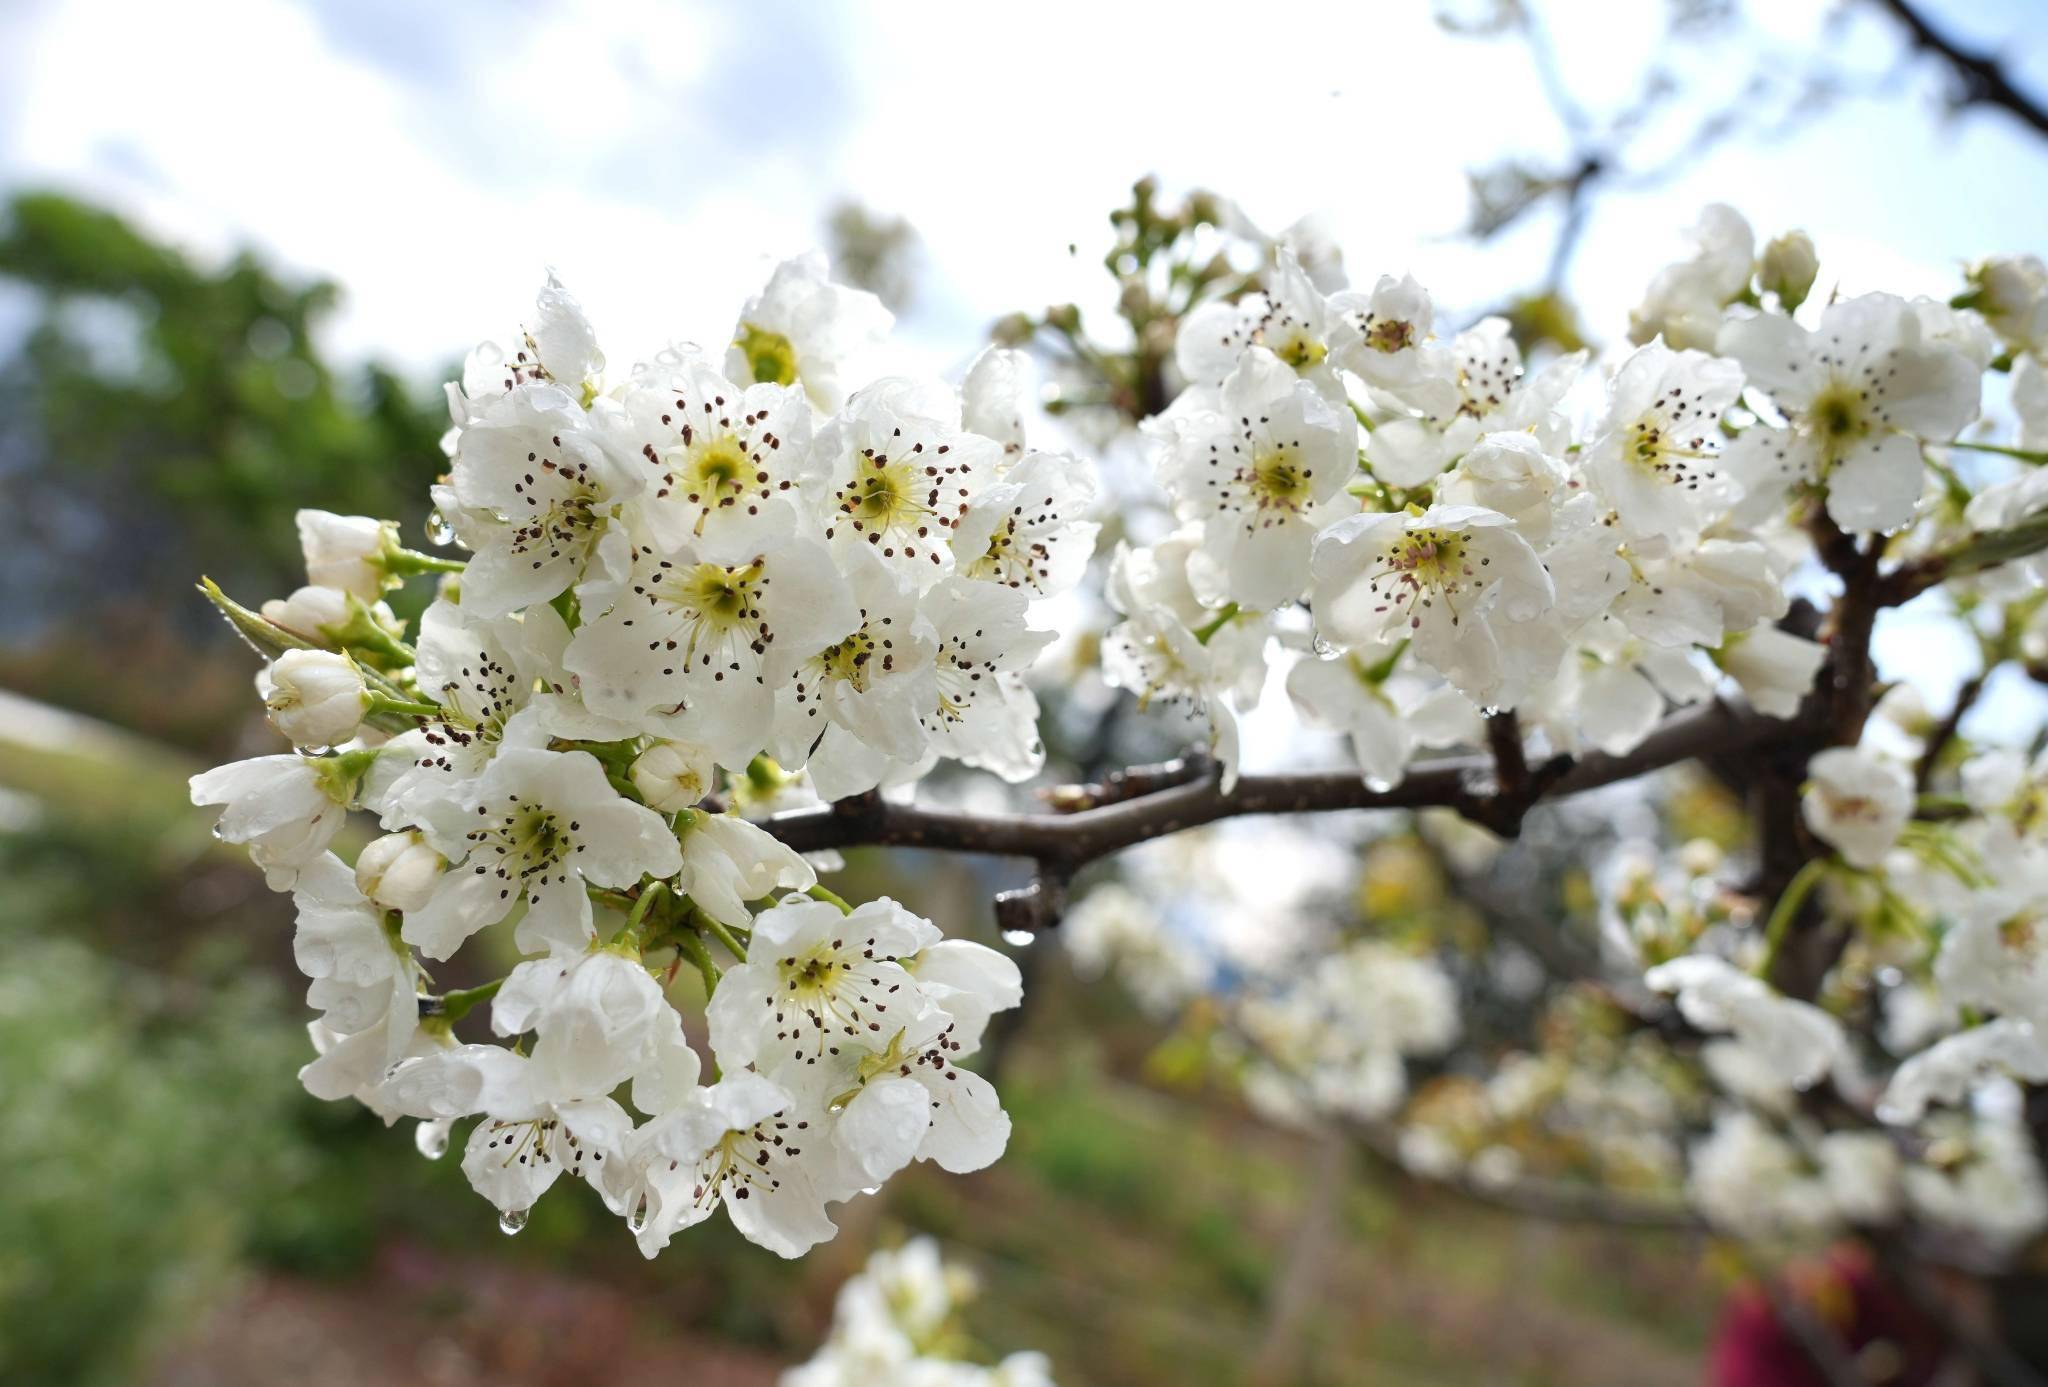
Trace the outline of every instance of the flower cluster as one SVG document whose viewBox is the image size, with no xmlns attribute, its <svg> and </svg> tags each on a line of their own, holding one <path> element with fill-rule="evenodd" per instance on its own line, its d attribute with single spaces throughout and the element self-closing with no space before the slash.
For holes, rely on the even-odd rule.
<svg viewBox="0 0 2048 1387">
<path fill-rule="evenodd" d="M 896 1249 L 872 1253 L 862 1271 L 843 1283 L 837 1296 L 830 1334 L 810 1361 L 783 1374 L 782 1387 L 866 1387 L 870 1384 L 899 1384 L 903 1387 L 1053 1387 L 1050 1365 L 1041 1353 L 1014 1352 L 993 1366 L 981 1366 L 968 1357 L 969 1341 L 958 1314 L 977 1292 L 974 1277 L 965 1268 L 944 1262 L 933 1239 L 920 1237 Z"/>
<path fill-rule="evenodd" d="M 1020 780 L 1043 762 L 1025 669 L 1051 635 L 1029 625 L 1033 603 L 1074 583 L 1092 548 L 1092 472 L 1078 460 L 1023 445 L 1015 361 L 987 356 L 960 389 L 892 376 L 846 391 L 889 318 L 872 297 L 831 283 L 815 258 L 787 262 L 744 308 L 723 354 L 679 346 L 613 375 L 577 302 L 551 279 L 512 349 L 479 346 L 449 389 L 448 473 L 434 489 L 433 537 L 468 551 L 461 559 L 404 549 L 394 523 L 308 511 L 299 517 L 308 585 L 255 613 L 215 598 L 270 660 L 258 683 L 273 725 L 297 747 L 195 776 L 193 801 L 221 807 L 218 836 L 242 845 L 299 910 L 295 952 L 316 1011 L 308 1089 L 421 1121 L 421 1148 L 438 1154 L 453 1122 L 473 1118 L 462 1167 L 512 1231 L 561 1174 L 583 1178 L 627 1221 L 648 1256 L 722 1203 L 747 1237 L 788 1257 L 834 1235 L 826 1206 L 874 1188 L 914 1159 L 972 1171 L 1002 1152 L 1010 1125 L 989 1083 L 965 1067 L 991 1014 L 1020 1001 L 1016 966 L 885 899 L 850 907 L 817 884 L 814 865 L 732 810 L 765 783 L 833 799 L 915 779 L 944 757 Z M 524 957 L 502 979 L 435 995 L 427 970 L 459 956 L 471 974 L 508 945 Z M 704 985 L 713 1083 L 669 993 L 684 967 Z M 418 574 L 440 574 L 438 593 L 409 635 L 384 596 Z M 376 816 L 385 832 L 344 863 L 333 851 L 352 810 Z M 453 1024 L 487 1002 L 493 1043 L 460 1043 Z"/>
<path fill-rule="evenodd" d="M 1430 295 L 1411 278 L 1381 277 L 1371 290 L 1322 291 L 1282 244 L 1268 289 L 1233 303 L 1207 304 L 1182 320 L 1176 359 L 1190 386 L 1146 426 L 1156 474 L 1182 527 L 1157 544 L 1118 550 L 1109 595 L 1124 618 L 1104 654 L 1109 677 L 1143 696 L 1185 700 L 1208 715 L 1218 756 L 1235 765 L 1238 716 L 1258 700 L 1273 635 L 1312 634 L 1317 657 L 1294 665 L 1286 686 L 1305 720 L 1347 734 L 1368 779 L 1393 784 L 1417 750 L 1471 740 L 1477 711 L 1516 709 L 1560 749 L 1625 752 L 1643 741 L 1669 706 L 1706 700 L 1724 673 L 1766 714 L 1789 715 L 1809 686 L 1822 656 L 1816 643 L 1778 629 L 1801 542 L 1786 515 L 1820 497 L 1831 522 L 1852 535 L 1897 530 L 1912 521 L 1930 479 L 1922 448 L 1949 443 L 1974 419 L 1996 339 L 1982 317 L 1966 308 L 1875 293 L 1832 303 L 1807 326 L 1794 318 L 1813 276 L 1811 244 L 1786 237 L 1755 260 L 1750 229 L 1728 208 L 1713 208 L 1702 225 L 1700 257 L 1663 274 L 1636 319 L 1641 347 L 1599 372 L 1578 352 L 1531 370 L 1499 318 L 1441 337 Z"/>
<path fill-rule="evenodd" d="M 296 960 L 312 981 L 312 1091 L 418 1121 L 429 1152 L 472 1117 L 463 1168 L 510 1228 L 565 1169 L 591 1184 L 651 1254 L 721 1202 L 748 1237 L 791 1257 L 834 1233 L 828 1210 L 919 1159 L 971 1171 L 1003 1151 L 1009 1120 L 970 1058 L 992 1014 L 1021 1000 L 1017 969 L 886 899 L 848 905 L 747 809 L 872 794 L 875 820 L 944 760 L 1021 784 L 1045 765 L 1029 668 L 1053 639 L 1041 604 L 1093 579 L 1114 616 L 1098 647 L 1108 683 L 1205 719 L 1227 815 L 1244 754 L 1241 720 L 1277 684 L 1303 725 L 1346 738 L 1362 789 L 1398 786 L 1427 749 L 1486 748 L 1493 763 L 1440 762 L 1401 800 L 1508 826 L 1542 794 L 1673 762 L 1673 725 L 1724 721 L 1770 741 L 1763 861 L 1723 840 L 1606 853 L 1586 891 L 1599 1022 L 1545 1009 L 1544 1037 L 1482 1081 L 1460 1055 L 1459 992 L 1533 996 L 1505 947 L 1465 968 L 1440 962 L 1458 912 L 1394 899 L 1485 870 L 1500 844 L 1473 824 L 1358 840 L 1232 826 L 1137 854 L 1132 888 L 1103 887 L 1068 922 L 1083 967 L 1118 970 L 1151 1012 L 1197 1017 L 1270 1115 L 1412 1125 L 1393 1145 L 1413 1167 L 1503 1188 L 1528 1168 L 1598 1170 L 1668 1195 L 1684 1184 L 1707 1217 L 1746 1236 L 1802 1235 L 1913 1216 L 2009 1239 L 2048 1223 L 2048 1196 L 2012 1081 L 2048 1082 L 2048 762 L 1969 741 L 1962 718 L 1999 666 L 2048 658 L 2048 269 L 2030 256 L 1983 261 L 1947 302 L 1839 289 L 1819 301 L 1819 253 L 1799 232 L 1763 244 L 1732 209 L 1713 207 L 1631 317 L 1628 349 L 1527 357 L 1500 318 L 1454 330 L 1411 276 L 1345 289 L 1337 260 L 1277 243 L 1249 280 L 1202 273 L 1148 341 L 1142 447 L 1171 521 L 1131 524 L 1098 568 L 1090 464 L 1026 440 L 1022 359 L 988 350 L 952 385 L 865 371 L 889 319 L 810 257 L 780 266 L 716 353 L 679 345 L 615 372 L 575 300 L 551 280 L 511 349 L 479 347 L 449 390 L 448 460 L 423 554 L 381 519 L 303 513 L 307 585 L 255 612 L 213 597 L 269 659 L 257 691 L 293 750 L 199 775 L 192 793 L 299 909 Z M 798 1379 L 1030 1380 L 1037 1367 L 941 1370 L 884 1280 L 929 1300 L 932 1257 L 919 1250 L 850 1287 L 832 1349 Z M 1932 589 L 1984 661 L 1945 721 L 1870 687 L 1879 611 Z M 427 970 L 499 951 L 522 960 L 494 982 L 440 989 Z M 1127 827 L 1155 811 L 1076 791 L 1064 803 Z M 413 627 L 386 596 L 432 574 L 439 588 Z M 679 977 L 703 985 L 702 1042 L 670 999 Z M 384 833 L 342 861 L 353 812 L 376 816 Z M 486 1003 L 495 1043 L 461 1042 L 454 1025 Z M 1331 929 L 1330 903 L 1350 890 L 1369 929 Z M 1669 717 L 1737 690 L 1752 712 Z M 1552 1040 L 1574 1027 L 1599 1042 L 1583 1064 Z M 1096 852 L 1040 854 L 1055 876 Z M 1413 1060 L 1441 1070 L 1410 1098 Z M 1793 604 L 1840 590 L 1829 614 Z M 1046 320 L 1077 342 L 1073 311 Z"/>
</svg>

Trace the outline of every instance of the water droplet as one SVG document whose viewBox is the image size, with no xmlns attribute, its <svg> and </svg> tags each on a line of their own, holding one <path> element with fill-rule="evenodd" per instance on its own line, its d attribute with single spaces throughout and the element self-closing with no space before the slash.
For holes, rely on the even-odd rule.
<svg viewBox="0 0 2048 1387">
<path fill-rule="evenodd" d="M 227 841 L 224 831 L 217 822 L 210 831 L 212 837 L 218 841 Z"/>
<path fill-rule="evenodd" d="M 415 1144 L 420 1154 L 430 1160 L 437 1160 L 444 1156 L 448 1148 L 450 1124 L 439 1120 L 422 1120 L 417 1124 L 415 1132 Z"/>
<path fill-rule="evenodd" d="M 864 1195 L 871 1196 L 878 1194 L 882 1187 L 878 1184 L 873 1186 L 866 1187 L 860 1192 Z"/>
<path fill-rule="evenodd" d="M 839 1101 L 835 1100 L 827 1105 L 827 1110 L 829 1114 L 837 1114 L 844 1111 L 846 1104 Z"/>
<path fill-rule="evenodd" d="M 627 1226 L 630 1232 L 637 1237 L 647 1227 L 650 1217 L 650 1205 L 643 1196 L 627 1217 Z"/>
<path fill-rule="evenodd" d="M 1002 941 L 1013 947 L 1024 947 L 1033 943 L 1037 937 L 1033 931 L 1020 929 L 1007 929 L 1002 932 Z"/>
<path fill-rule="evenodd" d="M 529 1216 L 529 1210 L 525 1209 L 502 1211 L 499 1223 L 500 1231 L 508 1236 L 515 1235 L 526 1226 Z"/>
<path fill-rule="evenodd" d="M 330 756 L 333 749 L 325 745 L 306 745 L 298 748 L 300 755 L 311 758 Z"/>
<path fill-rule="evenodd" d="M 425 534 L 432 543 L 444 546 L 451 543 L 455 537 L 453 527 L 437 507 L 429 513 L 425 523 Z"/>
<path fill-rule="evenodd" d="M 1315 633 L 1312 639 L 1312 645 L 1313 653 L 1319 658 L 1332 658 L 1338 653 L 1338 648 L 1319 633 Z"/>
<path fill-rule="evenodd" d="M 1376 776 L 1366 775 L 1364 779 L 1364 784 L 1369 791 L 1376 794 L 1383 794 L 1391 791 L 1394 787 L 1395 782 Z"/>
</svg>

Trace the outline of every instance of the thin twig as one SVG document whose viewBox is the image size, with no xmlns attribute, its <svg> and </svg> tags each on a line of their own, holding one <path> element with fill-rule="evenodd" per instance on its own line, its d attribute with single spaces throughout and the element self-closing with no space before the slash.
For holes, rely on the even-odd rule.
<svg viewBox="0 0 2048 1387">
<path fill-rule="evenodd" d="M 1445 806 L 1508 832 L 1533 803 L 1627 780 L 1700 756 L 1756 747 L 1795 733 L 1798 725 L 1715 701 L 1675 714 L 1633 751 L 1620 756 L 1594 752 L 1578 758 L 1560 757 L 1529 773 L 1519 791 L 1510 795 L 1497 785 L 1493 756 L 1450 757 L 1418 764 L 1392 789 L 1372 790 L 1355 771 L 1243 776 L 1227 794 L 1217 773 L 1072 813 L 984 814 L 891 803 L 874 794 L 771 817 L 762 827 L 800 853 L 858 846 L 893 846 L 1033 859 L 1050 877 L 1068 876 L 1082 865 L 1146 841 L 1235 816 Z"/>
</svg>

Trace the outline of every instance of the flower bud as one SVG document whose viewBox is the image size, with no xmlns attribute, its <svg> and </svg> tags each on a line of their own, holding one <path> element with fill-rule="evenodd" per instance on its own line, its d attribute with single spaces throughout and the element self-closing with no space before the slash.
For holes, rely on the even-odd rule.
<svg viewBox="0 0 2048 1387">
<path fill-rule="evenodd" d="M 2048 268 L 2038 256 L 2004 256 L 1989 257 L 1971 268 L 1968 277 L 1975 292 L 1967 297 L 2003 339 L 2025 350 L 2048 335 Z"/>
<path fill-rule="evenodd" d="M 266 600 L 261 607 L 261 615 L 268 621 L 306 640 L 332 645 L 327 629 L 344 625 L 349 618 L 348 593 L 336 588 L 309 584 L 294 591 L 288 598 Z"/>
<path fill-rule="evenodd" d="M 1759 261 L 1759 283 L 1762 290 L 1775 294 L 1787 312 L 1795 309 L 1805 300 L 1817 276 L 1818 268 L 1817 252 L 1811 239 L 1804 231 L 1796 230 L 1780 235 L 1767 244 Z"/>
<path fill-rule="evenodd" d="M 296 590 L 287 598 L 264 601 L 260 613 L 265 619 L 309 641 L 334 649 L 338 643 L 347 643 L 347 632 L 355 629 L 364 640 L 376 633 L 362 630 L 356 623 L 364 620 L 394 639 L 402 637 L 406 627 L 383 600 L 367 602 L 342 589 L 308 584 Z"/>
<path fill-rule="evenodd" d="M 296 520 L 310 584 L 350 592 L 367 602 L 376 600 L 388 584 L 382 560 L 386 550 L 397 546 L 395 523 L 362 516 L 343 516 L 320 510 L 306 509 L 298 511 Z"/>
<path fill-rule="evenodd" d="M 711 792 L 714 764 L 707 750 L 693 744 L 678 742 L 656 742 L 635 760 L 629 773 L 632 783 L 648 807 L 663 813 L 672 813 L 695 806 Z"/>
<path fill-rule="evenodd" d="M 385 909 L 409 912 L 422 908 L 432 894 L 445 865 L 439 854 L 415 831 L 386 834 L 365 846 L 355 864 L 356 884 L 366 897 Z"/>
<path fill-rule="evenodd" d="M 265 702 L 274 726 L 297 746 L 333 746 L 347 741 L 355 735 L 372 702 L 360 669 L 348 656 L 328 651 L 295 649 L 286 652 L 269 667 L 272 688 Z"/>
</svg>

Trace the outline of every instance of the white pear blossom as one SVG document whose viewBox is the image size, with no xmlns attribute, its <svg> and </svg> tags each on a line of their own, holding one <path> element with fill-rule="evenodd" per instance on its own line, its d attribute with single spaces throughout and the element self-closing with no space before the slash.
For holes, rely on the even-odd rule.
<svg viewBox="0 0 2048 1387">
<path fill-rule="evenodd" d="M 1554 594 L 1549 575 L 1505 515 L 1475 507 L 1441 505 L 1421 513 L 1361 514 L 1337 523 L 1318 539 L 1314 556 L 1312 594 L 1317 631 L 1341 645 L 1374 647 L 1409 638 L 1416 655 L 1481 705 L 1508 706 L 1522 687 L 1550 676 L 1562 651 L 1561 635 L 1548 617 Z"/>
<path fill-rule="evenodd" d="M 1213 301 L 1194 308 L 1183 321 L 1175 345 L 1177 366 L 1190 382 L 1215 386 L 1237 371 L 1253 349 L 1262 349 L 1288 368 L 1290 375 L 1299 374 L 1327 393 L 1338 393 L 1327 359 L 1340 316 L 1303 269 L 1293 248 L 1283 245 L 1276 248 L 1274 270 L 1267 290 L 1250 294 L 1235 302 Z"/>
<path fill-rule="evenodd" d="M 557 1102 L 605 1095 L 658 1061 L 668 1019 L 675 1016 L 660 988 L 637 957 L 610 948 L 592 947 L 580 953 L 560 952 L 520 963 L 506 978 L 492 1002 L 492 1029 L 508 1039 L 531 1031 L 535 1038 L 527 1056 L 526 1083 L 533 1096 Z"/>
<path fill-rule="evenodd" d="M 825 539 L 843 558 L 848 550 L 863 549 L 921 589 L 955 568 L 954 533 L 977 495 L 996 481 L 1003 455 L 1000 445 L 930 411 L 916 382 L 888 379 L 862 389 L 820 429 L 806 464 L 804 486 Z"/>
<path fill-rule="evenodd" d="M 1908 1124 L 1918 1122 L 1932 1103 L 1959 1105 L 1979 1082 L 1989 1076 L 2004 1073 L 2035 1083 L 2048 1082 L 2048 1043 L 2026 1019 L 2001 1017 L 1942 1039 L 1905 1061 L 1892 1076 L 1879 1102 L 1876 1114 L 1887 1123 Z"/>
<path fill-rule="evenodd" d="M 1002 1155 L 1012 1127 L 990 1082 L 957 1062 L 966 1047 L 953 1036 L 954 1024 L 944 1013 L 933 1009 L 900 1025 L 880 1050 L 842 1048 L 799 1081 L 824 1095 L 832 1144 L 856 1182 L 869 1186 L 880 1184 L 915 1159 L 927 1159 L 956 1174 L 982 1169 Z"/>
<path fill-rule="evenodd" d="M 1434 338 L 1434 311 L 1429 292 L 1410 275 L 1381 275 L 1370 294 L 1351 290 L 1334 295 L 1328 304 L 1332 316 L 1331 353 L 1337 364 L 1357 375 L 1370 386 L 1427 415 L 1446 416 L 1457 410 L 1456 363 L 1448 347 Z"/>
<path fill-rule="evenodd" d="M 1731 1032 L 1737 1042 L 1768 1060 L 1795 1087 L 1805 1089 L 1827 1076 L 1844 1053 L 1845 1038 L 1839 1021 L 1813 1004 L 1782 996 L 1760 979 L 1712 956 L 1694 954 L 1671 960 L 1648 971 L 1643 981 L 1654 991 L 1676 994 L 1679 1010 L 1688 1022 L 1710 1032 Z"/>
<path fill-rule="evenodd" d="M 794 387 L 767 382 L 740 387 L 700 358 L 670 352 L 637 371 L 624 400 L 625 426 L 649 472 L 645 518 L 649 531 L 663 546 L 693 545 L 709 558 L 727 562 L 742 561 L 791 533 L 797 524 L 795 489 L 812 439 L 812 413 L 802 393 Z"/>
<path fill-rule="evenodd" d="M 830 412 L 846 397 L 845 373 L 887 333 L 893 318 L 874 295 L 831 282 L 826 257 L 813 253 L 778 263 L 763 291 L 745 302 L 726 355 L 725 374 L 740 384 L 800 385 L 817 408 Z"/>
<path fill-rule="evenodd" d="M 1157 469 L 1181 520 L 1203 524 L 1203 554 L 1216 566 L 1224 596 L 1258 610 L 1269 609 L 1297 598 L 1307 583 L 1310 546 L 1317 531 L 1337 517 L 1333 505 L 1356 470 L 1356 424 L 1346 410 L 1303 381 L 1278 357 L 1263 347 L 1249 350 L 1213 394 L 1164 431 Z"/>
<path fill-rule="evenodd" d="M 824 1206 L 854 1192 L 836 1182 L 820 1148 L 822 1112 L 802 1105 L 791 1093 L 755 1072 L 736 1072 L 709 1087 L 693 1088 L 678 1106 L 659 1115 L 632 1134 L 626 1156 L 628 1175 L 619 1193 L 644 1254 L 652 1258 L 681 1230 L 702 1221 L 722 1204 L 735 1227 L 750 1240 L 784 1257 L 796 1257 L 837 1232 Z"/>
<path fill-rule="evenodd" d="M 1802 815 L 1807 827 L 1837 850 L 1850 865 L 1868 870 L 1878 868 L 1912 815 L 1914 800 L 1913 780 L 1904 768 L 1875 752 L 1855 747 L 1833 747 L 1816 754 L 1808 764 L 1809 782 L 1801 800 Z"/>
<path fill-rule="evenodd" d="M 1483 725 L 1475 706 L 1452 688 L 1399 672 L 1381 673 L 1352 652 L 1329 659 L 1303 658 L 1289 671 L 1286 690 L 1307 723 L 1347 734 L 1360 769 L 1368 783 L 1390 786 L 1400 781 L 1415 750 L 1483 741 Z"/>
<path fill-rule="evenodd" d="M 1082 518 L 1097 495 L 1095 470 L 1084 461 L 1065 454 L 1034 452 L 1024 455 L 1001 479 L 973 496 L 954 528 L 952 542 L 956 573 L 964 577 L 1022 589 L 1041 597 L 1066 592 L 1078 582 L 1093 551 L 1100 525 Z"/>
<path fill-rule="evenodd" d="M 1980 369 L 1951 346 L 1924 340 L 1921 320 L 1909 302 L 1888 294 L 1870 294 L 1832 304 L 1812 331 L 1779 314 L 1758 314 L 1730 321 L 1717 337 L 1717 350 L 1741 362 L 1752 384 L 1765 390 L 1790 422 L 1784 429 L 1761 423 L 1745 430 L 1723 453 L 1723 468 L 1746 489 L 1746 514 L 1760 517 L 1778 506 L 1789 487 L 1812 481 L 1826 485 L 1828 515 L 1851 533 L 1898 529 L 1912 517 L 1923 487 L 1922 445 L 1947 442 L 1977 415 Z"/>
<path fill-rule="evenodd" d="M 1967 299 L 2004 341 L 2021 352 L 2048 350 L 2048 265 L 2036 254 L 1990 256 L 1971 268 L 1968 276 L 1973 290 Z"/>
<path fill-rule="evenodd" d="M 1719 423 L 1742 389 L 1742 372 L 1738 365 L 1697 351 L 1675 352 L 1655 340 L 1629 356 L 1612 379 L 1607 409 L 1581 459 L 1586 476 L 1619 518 L 1624 533 L 1632 537 L 1692 535 L 1728 502 L 1730 489 L 1718 475 Z"/>
<path fill-rule="evenodd" d="M 856 628 L 858 612 L 828 554 L 816 540 L 791 539 L 738 563 L 722 563 L 688 547 L 670 551 L 648 542 L 634 547 L 629 576 L 613 604 L 600 611 L 588 611 L 562 661 L 578 679 L 583 701 L 594 713 L 704 745 L 727 768 L 741 768 L 768 742 L 777 695 L 798 667 Z"/>
<path fill-rule="evenodd" d="M 1726 306 L 1742 295 L 1750 283 L 1755 253 L 1754 233 L 1745 219 L 1731 207 L 1713 203 L 1704 209 L 1692 232 L 1696 250 L 1692 258 L 1665 268 L 1653 279 L 1644 302 L 1630 313 L 1630 338 L 1641 344 L 1661 335 L 1674 348 L 1713 348 Z"/>
<path fill-rule="evenodd" d="M 272 890 L 290 890 L 301 868 L 323 854 L 345 821 L 345 812 L 359 788 L 363 765 L 361 754 L 347 753 L 335 756 L 274 755 L 236 762 L 193 776 L 189 786 L 194 805 L 224 807 L 214 833 L 223 841 L 247 845 L 253 861 L 264 870 Z"/>
<path fill-rule="evenodd" d="M 916 588 L 893 567 L 863 550 L 847 553 L 840 600 L 851 599 L 856 614 L 852 629 L 836 642 L 809 654 L 782 683 L 767 710 L 774 719 L 768 746 L 780 765 L 806 767 L 820 795 L 831 801 L 874 787 L 891 762 L 914 761 L 923 756 L 929 740 L 923 719 L 937 704 L 937 636 L 920 608 Z"/>
<path fill-rule="evenodd" d="M 645 462 L 626 455 L 612 410 L 587 411 L 577 399 L 553 384 L 522 384 L 483 408 L 458 436 L 452 475 L 452 494 L 472 522 L 463 538 L 476 551 L 464 574 L 464 605 L 480 616 L 499 616 L 534 603 L 545 603 L 597 572 L 616 579 L 628 561 L 625 508 L 648 488 Z"/>
<path fill-rule="evenodd" d="M 409 950 L 387 926 L 383 912 L 357 889 L 353 872 L 331 853 L 323 853 L 305 866 L 292 891 L 298 919 L 293 941 L 294 962 L 312 982 L 306 998 L 330 1033 L 340 1038 L 372 1032 L 364 1041 L 367 1076 L 382 1074 L 405 1055 L 417 1030 L 419 971 Z"/>
<path fill-rule="evenodd" d="M 521 1226 L 534 1203 L 565 1173 L 582 1178 L 610 1200 L 633 1128 L 631 1118 L 619 1104 L 604 1094 L 557 1101 L 542 1096 L 546 1087 L 533 1060 L 496 1045 L 463 1045 L 401 1062 L 387 1086 L 391 1102 L 405 1114 L 436 1121 L 482 1114 L 468 1140 L 461 1166 L 473 1188 L 499 1210 L 509 1231 Z"/>
<path fill-rule="evenodd" d="M 1751 706 L 1770 717 L 1789 718 L 1796 714 L 1826 657 L 1825 646 L 1768 625 L 1729 635 L 1713 653 L 1716 663 L 1739 687 Z"/>
<path fill-rule="evenodd" d="M 749 928 L 753 921 L 745 903 L 764 899 L 778 889 L 804 891 L 816 883 L 816 874 L 809 863 L 766 831 L 736 815 L 712 813 L 699 809 L 682 811 L 688 817 L 677 823 L 682 859 L 678 888 L 715 920 L 730 927 Z"/>
<path fill-rule="evenodd" d="M 1944 1163 L 1940 1167 L 1920 1161 L 1908 1166 L 1903 1174 L 1908 1205 L 1922 1218 L 1979 1236 L 1996 1250 L 2022 1244 L 2048 1225 L 2048 1189 L 2032 1139 L 2021 1125 L 2010 1121 L 1986 1120 L 1943 1133 Z"/>
<path fill-rule="evenodd" d="M 516 936 L 521 948 L 581 948 L 593 932 L 592 909 L 585 883 L 622 888 L 638 883 L 644 873 L 664 878 L 679 870 L 681 853 L 666 823 L 655 812 L 621 797 L 607 782 L 598 761 L 584 752 L 560 753 L 521 747 L 503 749 L 474 784 L 457 795 L 431 801 L 421 810 L 426 840 L 451 864 L 424 906 L 405 915 L 404 937 L 430 958 L 445 959 L 473 932 L 499 921 L 523 902 L 526 908 Z"/>
<path fill-rule="evenodd" d="M 923 922 L 886 897 L 864 904 L 848 915 L 826 902 L 794 897 L 756 915 L 748 961 L 724 975 L 707 1011 L 714 1053 L 728 1069 L 753 1063 L 810 1068 L 842 1052 L 879 1052 L 893 1034 L 926 1011 L 927 1003 L 915 980 L 898 961 L 919 949 Z"/>
<path fill-rule="evenodd" d="M 984 349 L 972 362 L 961 384 L 960 405 L 963 428 L 1001 444 L 1007 458 L 1015 460 L 1025 453 L 1024 405 L 1030 368 L 1024 352 L 993 346 Z"/>
<path fill-rule="evenodd" d="M 1112 561 L 1106 596 L 1126 619 L 1106 635 L 1101 659 L 1106 680 L 1137 695 L 1142 706 L 1154 700 L 1183 700 L 1209 718 L 1212 750 L 1224 770 L 1226 788 L 1235 781 L 1238 746 L 1236 713 L 1256 706 L 1263 685 L 1268 629 L 1264 621 L 1203 600 L 1195 584 L 1195 570 L 1201 567 L 1201 532 L 1185 529 L 1158 544 L 1137 549 L 1120 544 Z"/>
</svg>

